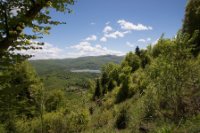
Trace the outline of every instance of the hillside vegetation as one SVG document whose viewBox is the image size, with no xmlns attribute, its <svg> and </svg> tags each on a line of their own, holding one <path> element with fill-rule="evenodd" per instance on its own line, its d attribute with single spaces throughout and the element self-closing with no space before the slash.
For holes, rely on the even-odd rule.
<svg viewBox="0 0 200 133">
<path fill-rule="evenodd" d="M 119 60 L 108 63 L 110 56 L 98 57 L 104 59 L 95 65 L 89 65 L 91 62 L 96 61 L 96 57 L 80 58 L 76 60 L 69 59 L 70 64 L 63 60 L 41 61 L 31 61 L 40 75 L 45 75 L 52 71 L 49 76 L 51 80 L 47 81 L 57 84 L 58 80 L 54 78 L 57 73 L 55 67 L 59 73 L 64 73 L 58 70 L 83 69 L 98 69 L 104 63 L 108 64 L 102 66 L 101 70 L 101 74 L 91 77 L 84 75 L 90 79 L 85 89 L 65 89 L 71 86 L 78 87 L 73 84 L 63 87 L 47 87 L 46 78 L 40 78 L 36 73 L 30 63 L 26 62 L 18 63 L 13 66 L 6 69 L 0 73 L 0 133 L 100 133 L 188 133 L 200 133 L 200 44 L 200 28 L 199 24 L 200 14 L 200 0 L 189 0 L 186 8 L 183 26 L 177 33 L 176 37 L 172 38 L 164 38 L 163 34 L 154 46 L 149 45 L 146 49 L 135 48 L 135 51 L 129 52 L 119 64 Z M 80 82 L 77 77 L 75 84 Z"/>
<path fill-rule="evenodd" d="M 98 77 L 100 73 L 89 73 L 83 72 L 81 73 L 71 72 L 71 70 L 82 70 L 86 69 L 93 70 L 101 70 L 101 66 L 107 63 L 112 62 L 118 64 L 121 62 L 124 57 L 123 56 L 105 55 L 107 56 L 87 57 L 82 57 L 73 59 L 69 59 L 41 60 L 31 60 L 30 62 L 32 65 L 36 70 L 36 71 L 43 80 L 43 82 L 45 86 L 45 88 L 51 89 L 60 88 L 68 90 L 73 88 L 86 89 L 87 89 L 90 83 L 90 80 Z"/>
<path fill-rule="evenodd" d="M 42 75 L 51 72 L 49 71 L 60 70 L 64 70 L 69 71 L 73 69 L 77 70 L 78 69 L 87 69 L 100 70 L 102 65 L 106 63 L 113 62 L 117 64 L 119 64 L 122 60 L 124 58 L 123 56 L 105 55 L 106 56 L 88 57 L 73 58 L 65 59 L 60 59 L 38 60 L 31 60 L 30 62 L 34 67 L 38 73 L 38 74 Z"/>
</svg>

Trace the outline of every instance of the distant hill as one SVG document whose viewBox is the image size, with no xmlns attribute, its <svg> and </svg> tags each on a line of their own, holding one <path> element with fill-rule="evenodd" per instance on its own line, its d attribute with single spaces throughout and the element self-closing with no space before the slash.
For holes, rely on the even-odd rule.
<svg viewBox="0 0 200 133">
<path fill-rule="evenodd" d="M 30 63 L 34 66 L 36 70 L 39 74 L 40 75 L 42 75 L 50 71 L 59 70 L 65 70 L 67 71 L 73 69 L 88 69 L 99 70 L 103 64 L 110 63 L 108 62 L 113 62 L 119 64 L 122 60 L 125 57 L 121 56 L 110 55 L 106 55 L 104 56 L 92 56 L 76 58 L 61 59 L 57 59 L 41 60 L 30 60 Z"/>
<path fill-rule="evenodd" d="M 43 80 L 45 87 L 49 89 L 59 88 L 63 88 L 68 90 L 71 88 L 78 88 L 87 89 L 89 84 L 88 80 L 90 79 L 94 79 L 99 76 L 99 73 L 93 72 L 95 73 L 85 72 L 79 72 L 81 73 L 76 72 L 72 72 L 69 70 L 82 70 L 86 71 L 83 69 L 90 70 L 100 70 L 102 65 L 107 64 L 105 63 L 113 62 L 118 64 L 122 61 L 124 57 L 122 56 L 107 55 L 105 56 L 97 56 L 83 57 L 71 59 L 62 59 L 42 60 L 30 60 L 30 62 L 36 70 L 39 75 Z"/>
</svg>

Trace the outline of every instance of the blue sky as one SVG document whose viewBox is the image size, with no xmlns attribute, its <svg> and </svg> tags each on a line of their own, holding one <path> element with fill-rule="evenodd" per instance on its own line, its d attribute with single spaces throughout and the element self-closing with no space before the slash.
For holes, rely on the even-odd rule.
<svg viewBox="0 0 200 133">
<path fill-rule="evenodd" d="M 69 14 L 65 14 L 59 13 L 53 11 L 51 16 L 57 20 L 64 21 L 68 24 L 64 25 L 61 25 L 53 27 L 50 35 L 45 35 L 42 41 L 46 42 L 43 51 L 35 51 L 35 59 L 60 58 L 71 58 L 83 56 L 95 56 L 109 54 L 122 55 L 130 51 L 134 50 L 136 46 L 143 48 L 150 44 L 154 44 L 156 40 L 160 37 L 162 33 L 165 33 L 165 37 L 171 38 L 175 36 L 177 32 L 182 26 L 182 21 L 184 17 L 184 12 L 187 0 L 119 0 L 77 0 L 74 6 L 71 6 L 73 13 Z"/>
</svg>

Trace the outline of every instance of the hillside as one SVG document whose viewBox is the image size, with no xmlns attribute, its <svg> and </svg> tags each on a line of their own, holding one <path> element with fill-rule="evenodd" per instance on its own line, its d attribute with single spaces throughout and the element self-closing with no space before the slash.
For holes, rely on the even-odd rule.
<svg viewBox="0 0 200 133">
<path fill-rule="evenodd" d="M 31 60 L 30 62 L 36 70 L 38 74 L 43 80 L 45 87 L 49 89 L 62 88 L 69 90 L 71 88 L 78 88 L 85 89 L 87 88 L 89 84 L 89 80 L 92 79 L 97 78 L 99 75 L 98 71 L 102 68 L 101 67 L 107 63 L 112 62 L 118 64 L 121 62 L 124 57 L 122 56 L 107 55 L 103 56 L 83 57 L 72 59 L 64 59 L 44 60 Z M 86 71 L 83 69 L 94 70 L 90 72 L 79 72 L 80 70 Z M 71 70 L 78 70 L 78 72 L 77 72 L 75 71 L 71 72 Z"/>
<path fill-rule="evenodd" d="M 105 64 L 111 62 L 119 64 L 122 60 L 124 57 L 122 56 L 106 55 L 104 56 L 92 56 L 76 58 L 61 59 L 43 60 L 30 60 L 30 62 L 34 67 L 39 74 L 40 75 L 42 75 L 46 73 L 49 73 L 49 71 L 58 70 L 65 70 L 69 71 L 73 69 L 88 69 L 99 70 L 103 64 Z"/>
</svg>

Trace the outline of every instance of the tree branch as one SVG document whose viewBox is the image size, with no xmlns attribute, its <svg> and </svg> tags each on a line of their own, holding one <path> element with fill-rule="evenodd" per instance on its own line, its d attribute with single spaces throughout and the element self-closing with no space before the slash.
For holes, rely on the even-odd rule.
<svg viewBox="0 0 200 133">
<path fill-rule="evenodd" d="M 35 2 L 35 4 L 33 4 L 29 11 L 26 12 L 25 15 L 21 16 L 18 20 L 18 22 L 14 26 L 9 28 L 9 31 L 15 31 L 15 34 L 10 36 L 8 36 L 1 41 L 0 42 L 0 50 L 3 51 L 8 50 L 8 48 L 14 44 L 14 40 L 15 42 L 19 36 L 22 32 L 25 27 L 24 28 L 23 23 L 25 26 L 32 22 L 33 20 L 36 16 L 46 4 L 49 0 L 44 0 L 44 2 L 42 3 L 36 2 L 33 0 L 31 0 Z M 1 58 L 1 54 L 0 52 L 0 56 Z"/>
</svg>

